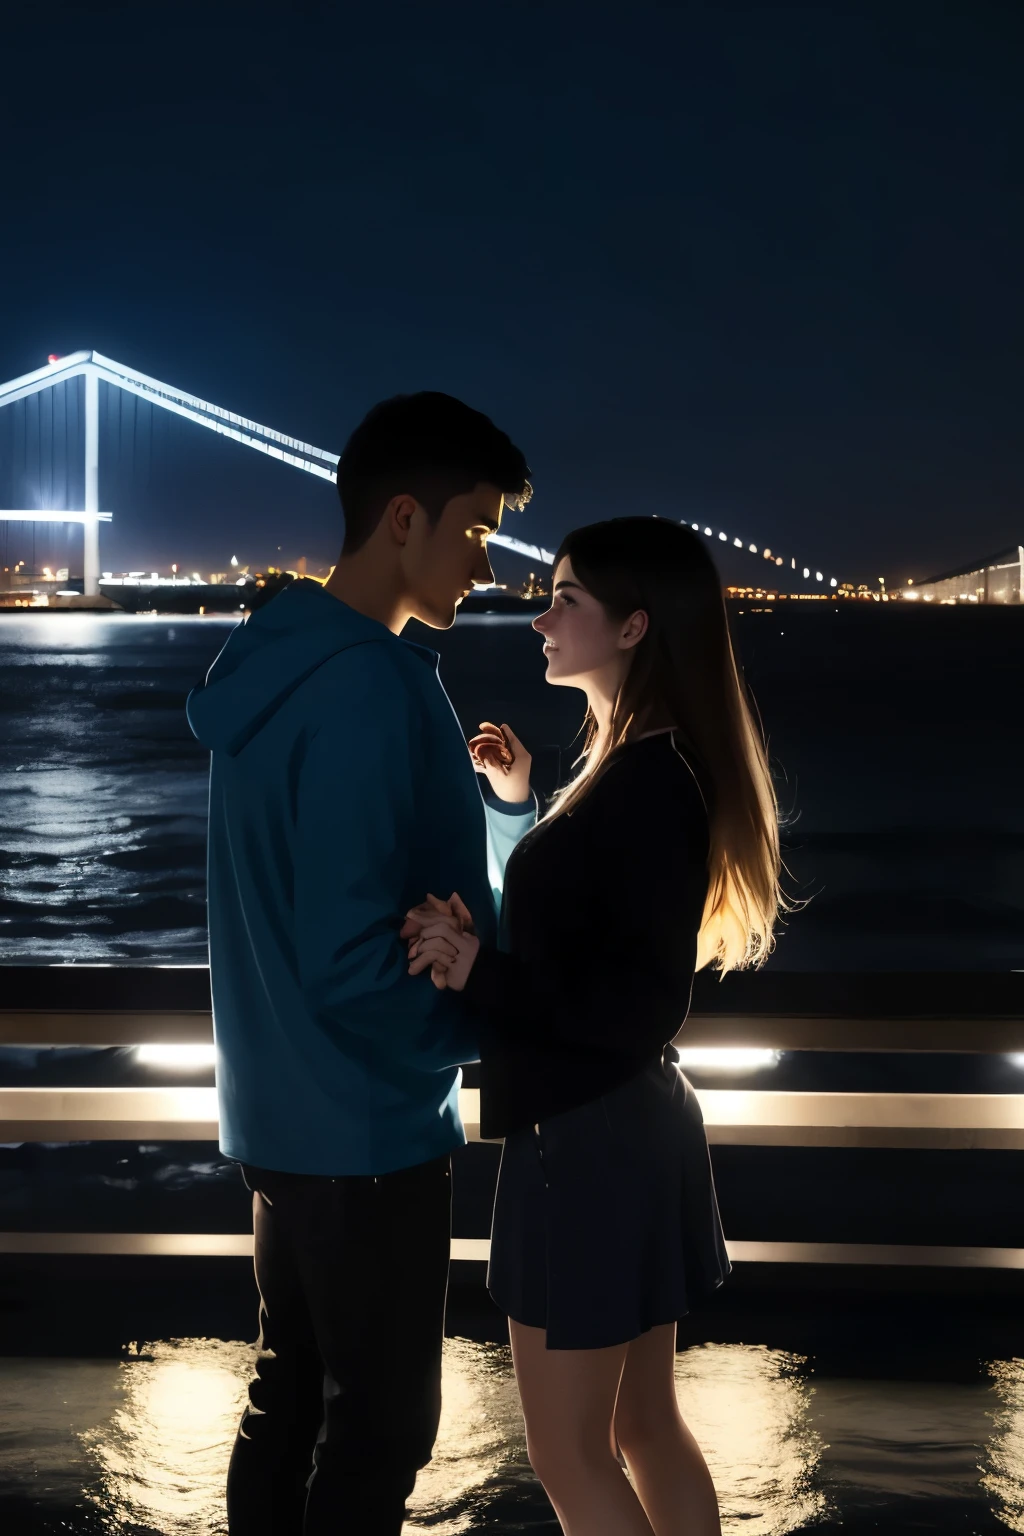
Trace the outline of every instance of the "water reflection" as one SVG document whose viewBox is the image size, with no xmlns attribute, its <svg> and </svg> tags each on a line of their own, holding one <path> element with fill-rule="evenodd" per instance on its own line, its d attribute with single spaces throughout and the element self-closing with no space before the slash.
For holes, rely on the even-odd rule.
<svg viewBox="0 0 1024 1536">
<path fill-rule="evenodd" d="M 455 1536 L 480 1528 L 478 1521 L 491 1507 L 496 1496 L 522 1483 L 536 1484 L 526 1453 L 525 1430 L 509 1347 L 454 1338 L 444 1341 L 442 1415 L 432 1460 L 421 1472 L 409 1508 L 408 1533 L 430 1531 L 433 1536 Z M 535 1503 L 539 1509 L 547 1505 L 542 1492 L 535 1485 Z"/>
<path fill-rule="evenodd" d="M 176 626 L 116 622 L 93 615 L 60 616 L 70 622 L 13 622 L 0 635 L 0 921 L 5 963 L 206 960 L 204 848 L 208 760 L 188 731 L 183 712 L 185 695 L 225 640 L 230 626 L 185 626 L 179 639 Z"/>
<path fill-rule="evenodd" d="M 168 1536 L 192 1536 L 224 1530 L 224 1481 L 227 1458 L 242 1406 L 253 1355 L 251 1346 L 207 1340 L 181 1340 L 153 1345 L 121 1362 L 118 1383 L 122 1400 L 104 1427 L 84 1433 L 81 1440 L 97 1462 L 100 1476 L 86 1498 L 112 1520 L 114 1530 L 154 1529 Z"/>
<path fill-rule="evenodd" d="M 950 1382 L 819 1378 L 805 1357 L 768 1347 L 709 1343 L 683 1351 L 676 1359 L 676 1388 L 681 1409 L 706 1454 L 721 1498 L 724 1536 L 757 1530 L 767 1536 L 826 1528 L 959 1531 L 999 1528 L 1024 1533 L 1024 1360 L 994 1361 L 972 1380 Z M 14 1508 L 32 1506 L 68 1533 L 104 1532 L 108 1536 L 223 1536 L 225 1471 L 253 1357 L 252 1345 L 204 1339 L 187 1339 L 134 1347 L 119 1360 L 0 1359 L 0 1525 Z M 419 1476 L 406 1529 L 421 1536 L 468 1536 L 471 1532 L 555 1530 L 554 1516 L 528 1462 L 522 1416 L 508 1346 L 451 1337 L 445 1341 L 442 1416 L 433 1459 Z"/>
<path fill-rule="evenodd" d="M 993 1513 L 1011 1531 L 1024 1534 L 1024 1359 L 992 1362 L 987 1369 L 993 1383 L 998 1406 L 991 1411 L 992 1430 L 982 1468 L 982 1485 L 992 1497 Z"/>
<path fill-rule="evenodd" d="M 88 1508 L 113 1536 L 157 1532 L 164 1536 L 215 1536 L 225 1530 L 223 1496 L 227 1462 L 253 1359 L 252 1346 L 200 1338 L 133 1346 L 120 1361 L 6 1361 L 0 1367 L 0 1424 L 20 1426 L 20 1455 L 5 1432 L 4 1493 L 15 1495 L 45 1489 L 54 1506 Z M 723 1499 L 724 1531 L 737 1533 L 755 1518 L 760 1531 L 776 1536 L 799 1529 L 826 1507 L 812 1483 L 822 1447 L 808 1419 L 812 1390 L 799 1357 L 757 1347 L 705 1345 L 677 1357 L 677 1387 L 681 1407 L 707 1454 Z M 409 1531 L 451 1536 L 494 1527 L 510 1532 L 554 1526 L 554 1516 L 528 1462 L 522 1415 L 508 1346 L 453 1338 L 445 1340 L 442 1418 L 432 1461 L 421 1473 L 410 1506 Z"/>
<path fill-rule="evenodd" d="M 750 1520 L 764 1536 L 778 1536 L 800 1529 L 827 1511 L 827 1499 L 814 1478 L 823 1450 L 821 1438 L 811 1423 L 814 1392 L 803 1357 L 759 1346 L 706 1344 L 688 1349 L 677 1356 L 675 1369 L 677 1397 L 681 1411 L 705 1455 L 718 1491 L 725 1531 L 748 1529 Z"/>
</svg>

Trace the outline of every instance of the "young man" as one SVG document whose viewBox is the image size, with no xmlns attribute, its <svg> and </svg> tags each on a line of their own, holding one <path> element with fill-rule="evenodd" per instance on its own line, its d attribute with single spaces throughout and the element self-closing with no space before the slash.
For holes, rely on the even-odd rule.
<svg viewBox="0 0 1024 1536">
<path fill-rule="evenodd" d="M 328 585 L 298 580 L 237 628 L 188 704 L 189 725 L 212 753 L 208 869 L 209 933 L 222 1153 L 238 1161 L 253 1198 L 256 1276 L 260 1297 L 260 1354 L 228 1470 L 228 1513 L 231 1536 L 398 1536 L 418 1470 L 429 1461 L 439 1422 L 442 1337 L 450 1250 L 450 1153 L 466 1141 L 458 1110 L 459 1064 L 479 1059 L 472 1028 L 459 996 L 408 973 L 403 916 L 428 893 L 460 892 L 482 937 L 493 939 L 505 858 L 536 817 L 536 801 L 519 774 L 515 802 L 482 795 L 462 731 L 437 674 L 438 653 L 398 638 L 410 617 L 446 629 L 473 585 L 494 580 L 485 545 L 507 502 L 524 503 L 531 493 L 525 457 L 488 418 L 444 394 L 422 393 L 383 401 L 352 434 L 337 468 L 346 539 Z"/>
</svg>

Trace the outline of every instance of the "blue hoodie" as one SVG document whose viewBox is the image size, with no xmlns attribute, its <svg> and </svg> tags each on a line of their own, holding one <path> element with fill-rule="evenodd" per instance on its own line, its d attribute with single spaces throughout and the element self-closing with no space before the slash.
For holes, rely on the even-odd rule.
<svg viewBox="0 0 1024 1536">
<path fill-rule="evenodd" d="M 482 792 L 458 720 L 438 676 L 438 653 L 395 635 L 310 582 L 298 581 L 237 627 L 186 706 L 195 736 L 211 750 L 208 859 L 208 912 L 221 1151 L 229 1158 L 278 1171 L 327 1175 L 380 1174 L 444 1155 L 467 1141 L 457 1105 L 462 1063 L 479 1059 L 470 1011 L 457 993 L 435 989 L 428 975 L 408 976 L 406 944 L 397 937 L 406 911 L 431 892 L 445 898 L 456 889 L 469 907 L 482 942 L 494 944 L 505 860 L 536 817 L 536 800 L 511 807 Z"/>
</svg>

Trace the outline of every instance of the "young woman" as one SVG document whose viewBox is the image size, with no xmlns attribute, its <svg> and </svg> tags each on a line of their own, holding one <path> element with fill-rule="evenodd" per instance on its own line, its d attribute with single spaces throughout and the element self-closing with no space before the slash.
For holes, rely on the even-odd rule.
<svg viewBox="0 0 1024 1536">
<path fill-rule="evenodd" d="M 504 1140 L 493 1218 L 488 1290 L 507 1315 L 531 1461 L 568 1536 L 719 1536 L 719 1512 L 710 1473 L 678 1410 L 674 1385 L 676 1320 L 729 1273 L 700 1109 L 671 1044 L 688 1012 L 694 971 L 709 962 L 726 970 L 757 963 L 768 954 L 781 899 L 777 806 L 762 743 L 736 669 L 718 573 L 702 542 L 689 529 L 663 519 L 631 516 L 571 532 L 555 556 L 552 606 L 532 626 L 544 637 L 548 683 L 584 689 L 588 702 L 583 767 L 514 850 L 506 867 L 498 949 L 481 945 L 457 896 L 409 941 L 410 968 L 463 993 L 479 1022 L 481 1045 L 481 1135 Z M 470 744 L 491 776 L 524 749 L 507 726 Z"/>
</svg>

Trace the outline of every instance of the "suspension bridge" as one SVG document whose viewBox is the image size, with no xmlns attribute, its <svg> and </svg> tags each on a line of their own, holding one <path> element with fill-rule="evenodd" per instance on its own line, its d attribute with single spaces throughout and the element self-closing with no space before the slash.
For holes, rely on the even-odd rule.
<svg viewBox="0 0 1024 1536">
<path fill-rule="evenodd" d="M 304 473 L 334 482 L 339 456 L 139 372 L 94 351 L 81 351 L 62 357 L 51 355 L 46 365 L 0 386 L 0 412 L 20 401 L 57 389 L 81 378 L 84 384 L 83 427 L 81 434 L 84 477 L 83 507 L 76 509 L 48 507 L 43 504 L 40 472 L 35 490 L 36 506 L 0 511 L 0 522 L 65 523 L 82 524 L 84 593 L 89 597 L 100 594 L 100 524 L 112 521 L 113 511 L 100 509 L 100 384 L 121 392 L 291 466 Z M 688 525 L 716 544 L 721 543 L 769 563 L 772 581 L 778 583 L 779 567 L 787 570 L 791 579 L 835 589 L 839 581 L 814 564 L 694 520 Z M 503 533 L 489 536 L 489 545 L 504 548 L 548 566 L 553 563 L 553 552 Z M 43 455 L 42 428 L 39 416 L 37 461 L 41 466 Z M 65 400 L 65 433 L 67 437 L 68 408 Z"/>
</svg>

